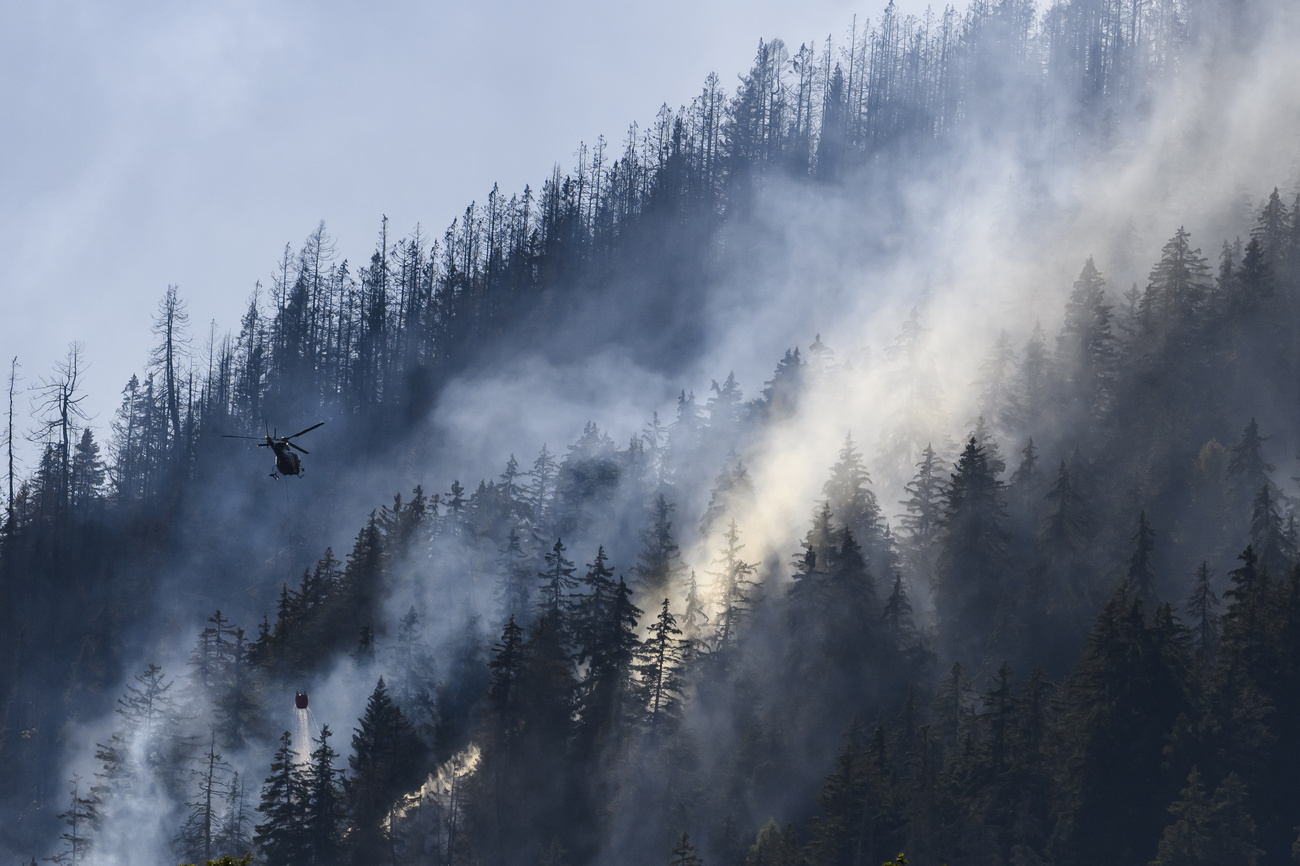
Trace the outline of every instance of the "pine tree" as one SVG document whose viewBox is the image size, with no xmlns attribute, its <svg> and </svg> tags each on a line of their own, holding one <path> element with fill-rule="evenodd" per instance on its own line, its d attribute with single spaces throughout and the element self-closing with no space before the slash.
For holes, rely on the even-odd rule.
<svg viewBox="0 0 1300 866">
<path fill-rule="evenodd" d="M 958 461 L 947 488 L 938 566 L 935 604 L 949 649 L 958 659 L 981 660 L 994 626 L 1005 612 L 1011 591 L 1006 572 L 1007 545 L 1002 484 L 994 475 L 984 448 L 972 436 Z"/>
<path fill-rule="evenodd" d="M 914 656 L 922 649 L 913 614 L 913 609 L 901 574 L 896 574 L 890 594 L 885 604 L 883 617 L 888 638 L 894 650 L 906 658 Z"/>
<path fill-rule="evenodd" d="M 592 661 L 597 647 L 607 636 L 608 621 L 615 602 L 614 571 L 609 567 L 604 547 L 600 545 L 594 560 L 588 564 L 587 571 L 579 584 L 581 591 L 572 599 L 570 619 L 576 651 L 575 659 L 579 665 Z"/>
<path fill-rule="evenodd" d="M 125 696 L 118 699 L 116 711 L 123 719 L 128 730 L 144 744 L 143 754 L 145 765 L 151 770 L 158 770 L 168 758 L 166 737 L 167 729 L 175 722 L 175 704 L 170 692 L 173 685 L 172 681 L 166 681 L 161 667 L 151 663 L 134 678 L 137 685 L 127 684 Z"/>
<path fill-rule="evenodd" d="M 1125 576 L 1125 585 L 1142 603 L 1150 605 L 1156 603 L 1158 596 L 1156 590 L 1156 575 L 1154 563 L 1154 550 L 1155 534 L 1147 519 L 1145 511 L 1140 513 L 1138 527 L 1132 539 L 1135 546 Z"/>
<path fill-rule="evenodd" d="M 1253 866 L 1261 861 L 1265 853 L 1254 845 L 1255 823 L 1247 812 L 1245 786 L 1236 774 L 1229 774 L 1216 791 L 1212 799 L 1208 798 L 1197 768 L 1193 767 L 1179 798 L 1168 809 L 1176 820 L 1164 829 L 1153 866 L 1218 866 L 1222 864 Z"/>
<path fill-rule="evenodd" d="M 551 509 L 555 493 L 555 487 L 558 465 L 544 444 L 529 473 L 530 481 L 525 497 L 532 520 L 533 525 L 537 531 L 548 531 L 551 525 Z"/>
<path fill-rule="evenodd" d="M 1191 710 L 1186 688 L 1186 659 L 1183 639 L 1167 606 L 1155 612 L 1149 625 L 1139 598 L 1122 585 L 1106 604 L 1089 635 L 1084 655 L 1066 683 L 1060 725 L 1067 762 L 1062 770 L 1064 785 L 1054 846 L 1057 861 L 1066 863 L 1141 862 L 1134 853 L 1155 849 L 1162 811 L 1172 795 L 1162 770 L 1169 734 L 1179 717 Z"/>
<path fill-rule="evenodd" d="M 341 774 L 334 765 L 337 755 L 328 742 L 332 732 L 327 724 L 322 726 L 319 738 L 313 740 L 317 745 L 303 774 L 303 834 L 305 847 L 310 852 L 311 862 L 321 865 L 335 863 L 341 849 L 345 815 L 345 803 Z"/>
<path fill-rule="evenodd" d="M 633 669 L 639 677 L 639 690 L 647 724 L 652 735 L 658 732 L 661 725 L 667 728 L 675 723 L 680 709 L 684 686 L 685 661 L 688 644 L 681 636 L 683 631 L 677 627 L 677 619 L 669 610 L 669 599 L 665 597 L 656 621 L 648 628 L 649 634 L 640 645 Z"/>
<path fill-rule="evenodd" d="M 745 866 L 799 866 L 800 856 L 793 826 L 788 826 L 783 832 L 772 818 L 759 831 L 745 859 Z"/>
<path fill-rule="evenodd" d="M 871 480 L 850 434 L 846 438 L 829 478 L 822 489 L 830 509 L 840 524 L 848 528 L 864 549 L 869 566 L 875 574 L 888 574 L 894 569 L 894 552 L 885 542 L 883 520 L 877 500 L 870 487 Z"/>
<path fill-rule="evenodd" d="M 226 789 L 225 802 L 217 832 L 214 838 L 214 844 L 217 850 L 233 855 L 251 850 L 252 840 L 249 830 L 250 819 L 248 815 L 246 791 L 243 781 L 238 773 L 233 773 Z"/>
<path fill-rule="evenodd" d="M 1087 411 L 1095 416 L 1105 409 L 1111 396 L 1115 352 L 1114 339 L 1111 329 L 1111 306 L 1106 303 L 1106 283 L 1090 255 L 1086 261 L 1067 303 L 1059 348 L 1062 365 L 1075 392 L 1072 396 Z"/>
<path fill-rule="evenodd" d="M 1296 552 L 1287 533 L 1273 500 L 1269 485 L 1265 484 L 1260 489 L 1253 502 L 1250 525 L 1250 543 L 1258 555 L 1259 566 L 1273 575 L 1283 575 L 1288 573 L 1296 559 Z"/>
<path fill-rule="evenodd" d="M 844 748 L 837 759 L 834 772 L 827 777 L 817 797 L 822 813 L 811 824 L 808 850 L 814 862 L 831 866 L 849 866 L 856 863 L 866 863 L 873 847 L 873 826 L 869 818 L 870 806 L 870 785 L 868 757 L 860 742 L 860 733 L 856 721 L 846 735 Z"/>
<path fill-rule="evenodd" d="M 270 866 L 290 866 L 305 861 L 307 857 L 304 841 L 304 823 L 305 787 L 302 768 L 296 763 L 291 734 L 285 730 L 271 764 L 270 773 L 263 785 L 258 811 L 264 816 L 264 822 L 255 826 L 254 840 Z"/>
<path fill-rule="evenodd" d="M 81 795 L 80 778 L 73 775 L 68 808 L 56 817 L 69 828 L 59 836 L 65 848 L 51 857 L 43 858 L 62 866 L 76 866 L 87 861 L 91 849 L 93 828 L 97 817 L 94 798 Z"/>
<path fill-rule="evenodd" d="M 227 776 L 232 773 L 230 766 L 215 749 L 216 741 L 215 730 L 210 735 L 209 751 L 201 759 L 200 766 L 191 770 L 191 776 L 195 779 L 194 799 L 186 804 L 189 813 L 175 841 L 178 852 L 183 856 L 203 863 L 215 857 L 220 818 L 218 811 L 222 797 L 226 794 L 229 781 Z"/>
<path fill-rule="evenodd" d="M 668 866 L 704 866 L 704 862 L 699 856 L 694 846 L 690 843 L 688 834 L 684 831 L 677 841 L 670 855 L 670 860 Z"/>
<path fill-rule="evenodd" d="M 750 612 L 757 584 L 750 578 L 756 567 L 740 558 L 740 552 L 745 547 L 740 541 L 740 530 L 733 519 L 724 538 L 725 546 L 714 563 L 718 570 L 709 573 L 715 578 L 716 608 L 718 612 L 714 628 L 713 652 L 724 652 L 732 648 L 738 639 L 740 625 Z"/>
<path fill-rule="evenodd" d="M 345 785 L 353 829 L 348 838 L 349 860 L 355 864 L 371 863 L 378 852 L 386 848 L 390 813 L 397 797 L 420 777 L 423 758 L 423 748 L 410 722 L 389 696 L 382 676 L 369 699 L 352 739 L 353 755 L 348 759 L 351 772 Z"/>
<path fill-rule="evenodd" d="M 754 494 L 754 489 L 745 466 L 738 460 L 732 463 L 735 458 L 733 453 L 714 481 L 710 501 L 701 520 L 700 527 L 701 534 L 707 537 L 713 532 L 723 519 L 733 515 L 752 502 Z"/>
<path fill-rule="evenodd" d="M 551 624 L 552 629 L 562 629 L 566 620 L 565 614 L 569 600 L 569 595 L 579 584 L 573 576 L 575 569 L 574 564 L 563 556 L 566 550 L 562 543 L 562 539 L 557 539 L 555 544 L 545 557 L 546 570 L 537 575 L 542 579 L 541 592 L 538 610 L 539 616 L 546 617 Z"/>
<path fill-rule="evenodd" d="M 1220 617 L 1217 611 L 1219 600 L 1211 585 L 1211 577 L 1208 562 L 1202 561 L 1197 570 L 1193 584 L 1193 589 L 1184 607 L 1190 625 L 1192 642 L 1195 658 L 1201 668 L 1206 668 L 1213 663 L 1216 653 L 1220 627 Z"/>
<path fill-rule="evenodd" d="M 621 578 L 612 588 L 609 600 L 603 611 L 603 620 L 596 625 L 586 658 L 590 662 L 579 690 L 580 727 L 577 747 L 579 755 L 594 757 L 599 746 L 603 744 L 614 754 L 630 723 L 640 713 L 634 705 L 633 666 L 640 643 L 636 635 L 636 627 L 642 612 L 631 602 L 631 590 Z"/>
<path fill-rule="evenodd" d="M 1288 246 L 1290 224 L 1295 215 L 1289 215 L 1287 207 L 1281 199 L 1279 190 L 1275 187 L 1260 212 L 1257 224 L 1251 231 L 1251 241 L 1262 247 L 1268 265 L 1275 266 L 1284 260 Z"/>
<path fill-rule="evenodd" d="M 100 501 L 107 473 L 104 462 L 101 458 L 99 445 L 95 441 L 91 430 L 88 426 L 83 432 L 73 453 L 70 471 L 71 497 L 71 507 L 74 513 L 85 516 L 90 513 Z"/>
<path fill-rule="evenodd" d="M 980 390 L 978 406 L 980 415 L 989 418 L 998 429 L 1004 429 L 1020 414 L 1012 376 L 1015 363 L 1015 351 L 1009 334 L 1004 330 L 999 333 L 989 354 L 981 365 L 979 386 Z"/>
<path fill-rule="evenodd" d="M 795 413 L 804 386 L 805 366 L 800 357 L 799 349 L 787 350 L 778 364 L 771 380 L 765 382 L 761 395 L 761 406 L 769 419 L 787 419 Z"/>
<path fill-rule="evenodd" d="M 686 593 L 684 602 L 685 610 L 682 622 L 684 636 L 692 655 L 699 654 L 704 642 L 703 626 L 709 619 L 703 607 L 703 601 L 700 595 L 698 582 L 693 568 L 686 580 Z"/>
<path fill-rule="evenodd" d="M 1263 445 L 1270 437 L 1261 436 L 1256 420 L 1252 417 L 1244 429 L 1241 440 L 1231 448 L 1227 472 L 1236 500 L 1232 507 L 1243 511 L 1248 508 L 1253 498 L 1261 487 L 1273 485 L 1268 475 L 1276 468 L 1263 458 Z"/>
<path fill-rule="evenodd" d="M 531 614 L 534 576 L 534 568 L 527 554 L 523 549 L 523 543 L 518 527 L 512 526 L 499 559 L 499 572 L 501 576 L 499 595 L 501 614 L 508 619 L 515 617 L 526 618 Z"/>
<path fill-rule="evenodd" d="M 904 488 L 909 497 L 899 503 L 904 506 L 905 512 L 898 520 L 903 533 L 903 546 L 905 561 L 911 573 L 917 575 L 928 575 L 933 567 L 933 552 L 934 542 L 939 532 L 943 515 L 943 495 L 944 487 L 938 458 L 931 445 L 926 444 L 914 478 Z"/>
<path fill-rule="evenodd" d="M 1209 266 L 1199 250 L 1191 247 L 1190 234 L 1181 226 L 1175 234 L 1163 247 L 1160 261 L 1151 272 L 1147 288 L 1142 298 L 1140 315 L 1146 327 L 1165 338 L 1170 348 L 1188 349 L 1192 344 L 1199 318 L 1204 311 L 1209 289 Z"/>
<path fill-rule="evenodd" d="M 638 590 L 654 598 L 675 584 L 680 578 L 685 569 L 681 561 L 680 551 L 672 536 L 672 523 L 669 518 L 673 507 L 661 493 L 656 495 L 652 508 L 652 522 L 643 535 L 643 545 L 636 565 L 633 569 L 639 580 Z"/>
</svg>

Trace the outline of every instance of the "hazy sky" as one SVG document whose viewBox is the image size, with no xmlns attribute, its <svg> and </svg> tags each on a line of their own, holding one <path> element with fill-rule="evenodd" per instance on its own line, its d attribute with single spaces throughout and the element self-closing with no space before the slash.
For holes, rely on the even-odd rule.
<svg viewBox="0 0 1300 866">
<path fill-rule="evenodd" d="M 0 16 L 0 244 L 0 355 L 18 358 L 26 385 L 49 373 L 73 339 L 84 343 L 92 425 L 105 431 L 126 378 L 143 367 L 151 341 L 150 318 L 167 284 L 175 283 L 188 303 L 197 350 L 212 320 L 234 330 L 256 280 L 266 284 L 286 240 L 296 248 L 321 218 L 353 263 L 369 256 L 383 213 L 399 236 L 418 223 L 437 235 L 473 199 L 483 200 L 495 181 L 508 193 L 541 181 L 556 160 L 568 167 L 579 140 L 622 137 L 630 121 L 648 123 L 661 103 L 688 103 L 709 71 L 718 71 L 729 91 L 752 58 L 758 38 L 781 37 L 791 44 L 845 35 L 854 14 L 875 16 L 882 6 L 839 0 L 668 0 L 635 6 L 574 0 L 542 4 L 485 0 L 479 3 L 230 2 L 208 5 L 132 2 L 5 3 Z M 907 0 L 899 8 L 921 12 L 922 0 Z"/>
</svg>

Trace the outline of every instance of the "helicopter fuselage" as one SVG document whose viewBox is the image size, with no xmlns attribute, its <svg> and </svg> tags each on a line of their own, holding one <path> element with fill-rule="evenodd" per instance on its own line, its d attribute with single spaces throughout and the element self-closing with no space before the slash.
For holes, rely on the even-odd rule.
<svg viewBox="0 0 1300 866">
<path fill-rule="evenodd" d="M 276 440 L 272 440 L 268 443 L 275 455 L 276 471 L 272 475 L 300 476 L 302 472 L 300 459 L 290 448 L 287 443 Z"/>
</svg>

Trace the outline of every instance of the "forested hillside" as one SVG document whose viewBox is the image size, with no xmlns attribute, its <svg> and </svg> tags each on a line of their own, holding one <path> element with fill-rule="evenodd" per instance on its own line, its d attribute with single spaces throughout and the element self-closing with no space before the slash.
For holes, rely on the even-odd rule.
<svg viewBox="0 0 1300 866">
<path fill-rule="evenodd" d="M 711 75 L 691 103 L 576 151 L 576 164 L 513 194 L 493 187 L 438 235 L 396 232 L 384 217 L 368 257 L 348 260 L 322 223 L 292 245 L 235 330 L 193 328 L 181 292 L 168 286 L 112 424 L 96 428 L 82 411 L 84 350 L 25 388 L 11 367 L 0 583 L 0 857 L 70 863 L 198 862 L 250 852 L 264 864 L 878 864 L 904 851 L 912 864 L 1287 864 L 1300 849 L 1300 539 L 1295 510 L 1300 377 L 1300 129 L 1270 86 L 1286 81 L 1297 20 L 1285 4 L 1114 0 L 982 1 L 915 19 L 887 9 L 821 45 L 760 41 L 753 66 L 730 87 Z M 309 428 L 303 478 L 266 478 L 272 457 L 233 437 Z M 15 471 L 14 446 L 32 428 L 41 450 L 33 472 Z"/>
</svg>

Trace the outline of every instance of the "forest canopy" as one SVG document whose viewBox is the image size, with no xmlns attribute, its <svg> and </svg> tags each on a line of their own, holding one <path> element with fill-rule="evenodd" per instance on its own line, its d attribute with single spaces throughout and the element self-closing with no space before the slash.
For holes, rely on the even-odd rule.
<svg viewBox="0 0 1300 866">
<path fill-rule="evenodd" d="M 1299 846 L 1300 546 L 1292 459 L 1300 445 L 1300 176 L 1283 164 L 1270 184 L 1229 200 L 1205 194 L 1147 248 L 1098 168 L 1146 171 L 1164 106 L 1296 24 L 1284 9 L 1250 12 L 1211 0 L 994 2 L 912 17 L 888 7 L 837 45 L 760 41 L 752 67 L 729 88 L 712 74 L 691 103 L 577 151 L 576 164 L 514 194 L 493 188 L 436 235 L 392 232 L 385 217 L 369 257 L 350 262 L 322 223 L 284 251 L 266 293 L 252 296 L 237 331 L 194 335 L 179 288 L 166 287 L 154 318 L 154 344 L 105 431 L 84 415 L 83 347 L 32 386 L 34 417 L 22 420 L 18 365 L 11 366 L 0 575 L 0 855 L 66 863 L 175 862 L 534 864 L 870 864 L 904 853 L 911 864 L 1288 863 Z M 533 442 L 530 411 L 567 417 L 565 369 L 608 367 L 569 442 Z M 270 457 L 231 437 L 295 430 L 320 421 L 301 478 L 266 479 Z M 768 379 L 697 370 L 731 352 L 765 352 L 772 320 L 827 322 L 765 358 Z M 1076 214 L 1103 215 L 1123 242 L 1072 249 Z M 455 444 L 512 443 L 482 480 Z M 1074 172 L 1107 193 L 1083 204 L 1050 187 Z M 40 461 L 24 475 L 12 458 L 24 424 L 34 426 Z M 925 216 L 942 210 L 968 235 L 959 246 Z M 641 383 L 669 381 L 677 400 L 660 406 Z M 519 370 L 530 400 L 500 406 Z M 473 436 L 440 441 L 454 415 Z"/>
</svg>

